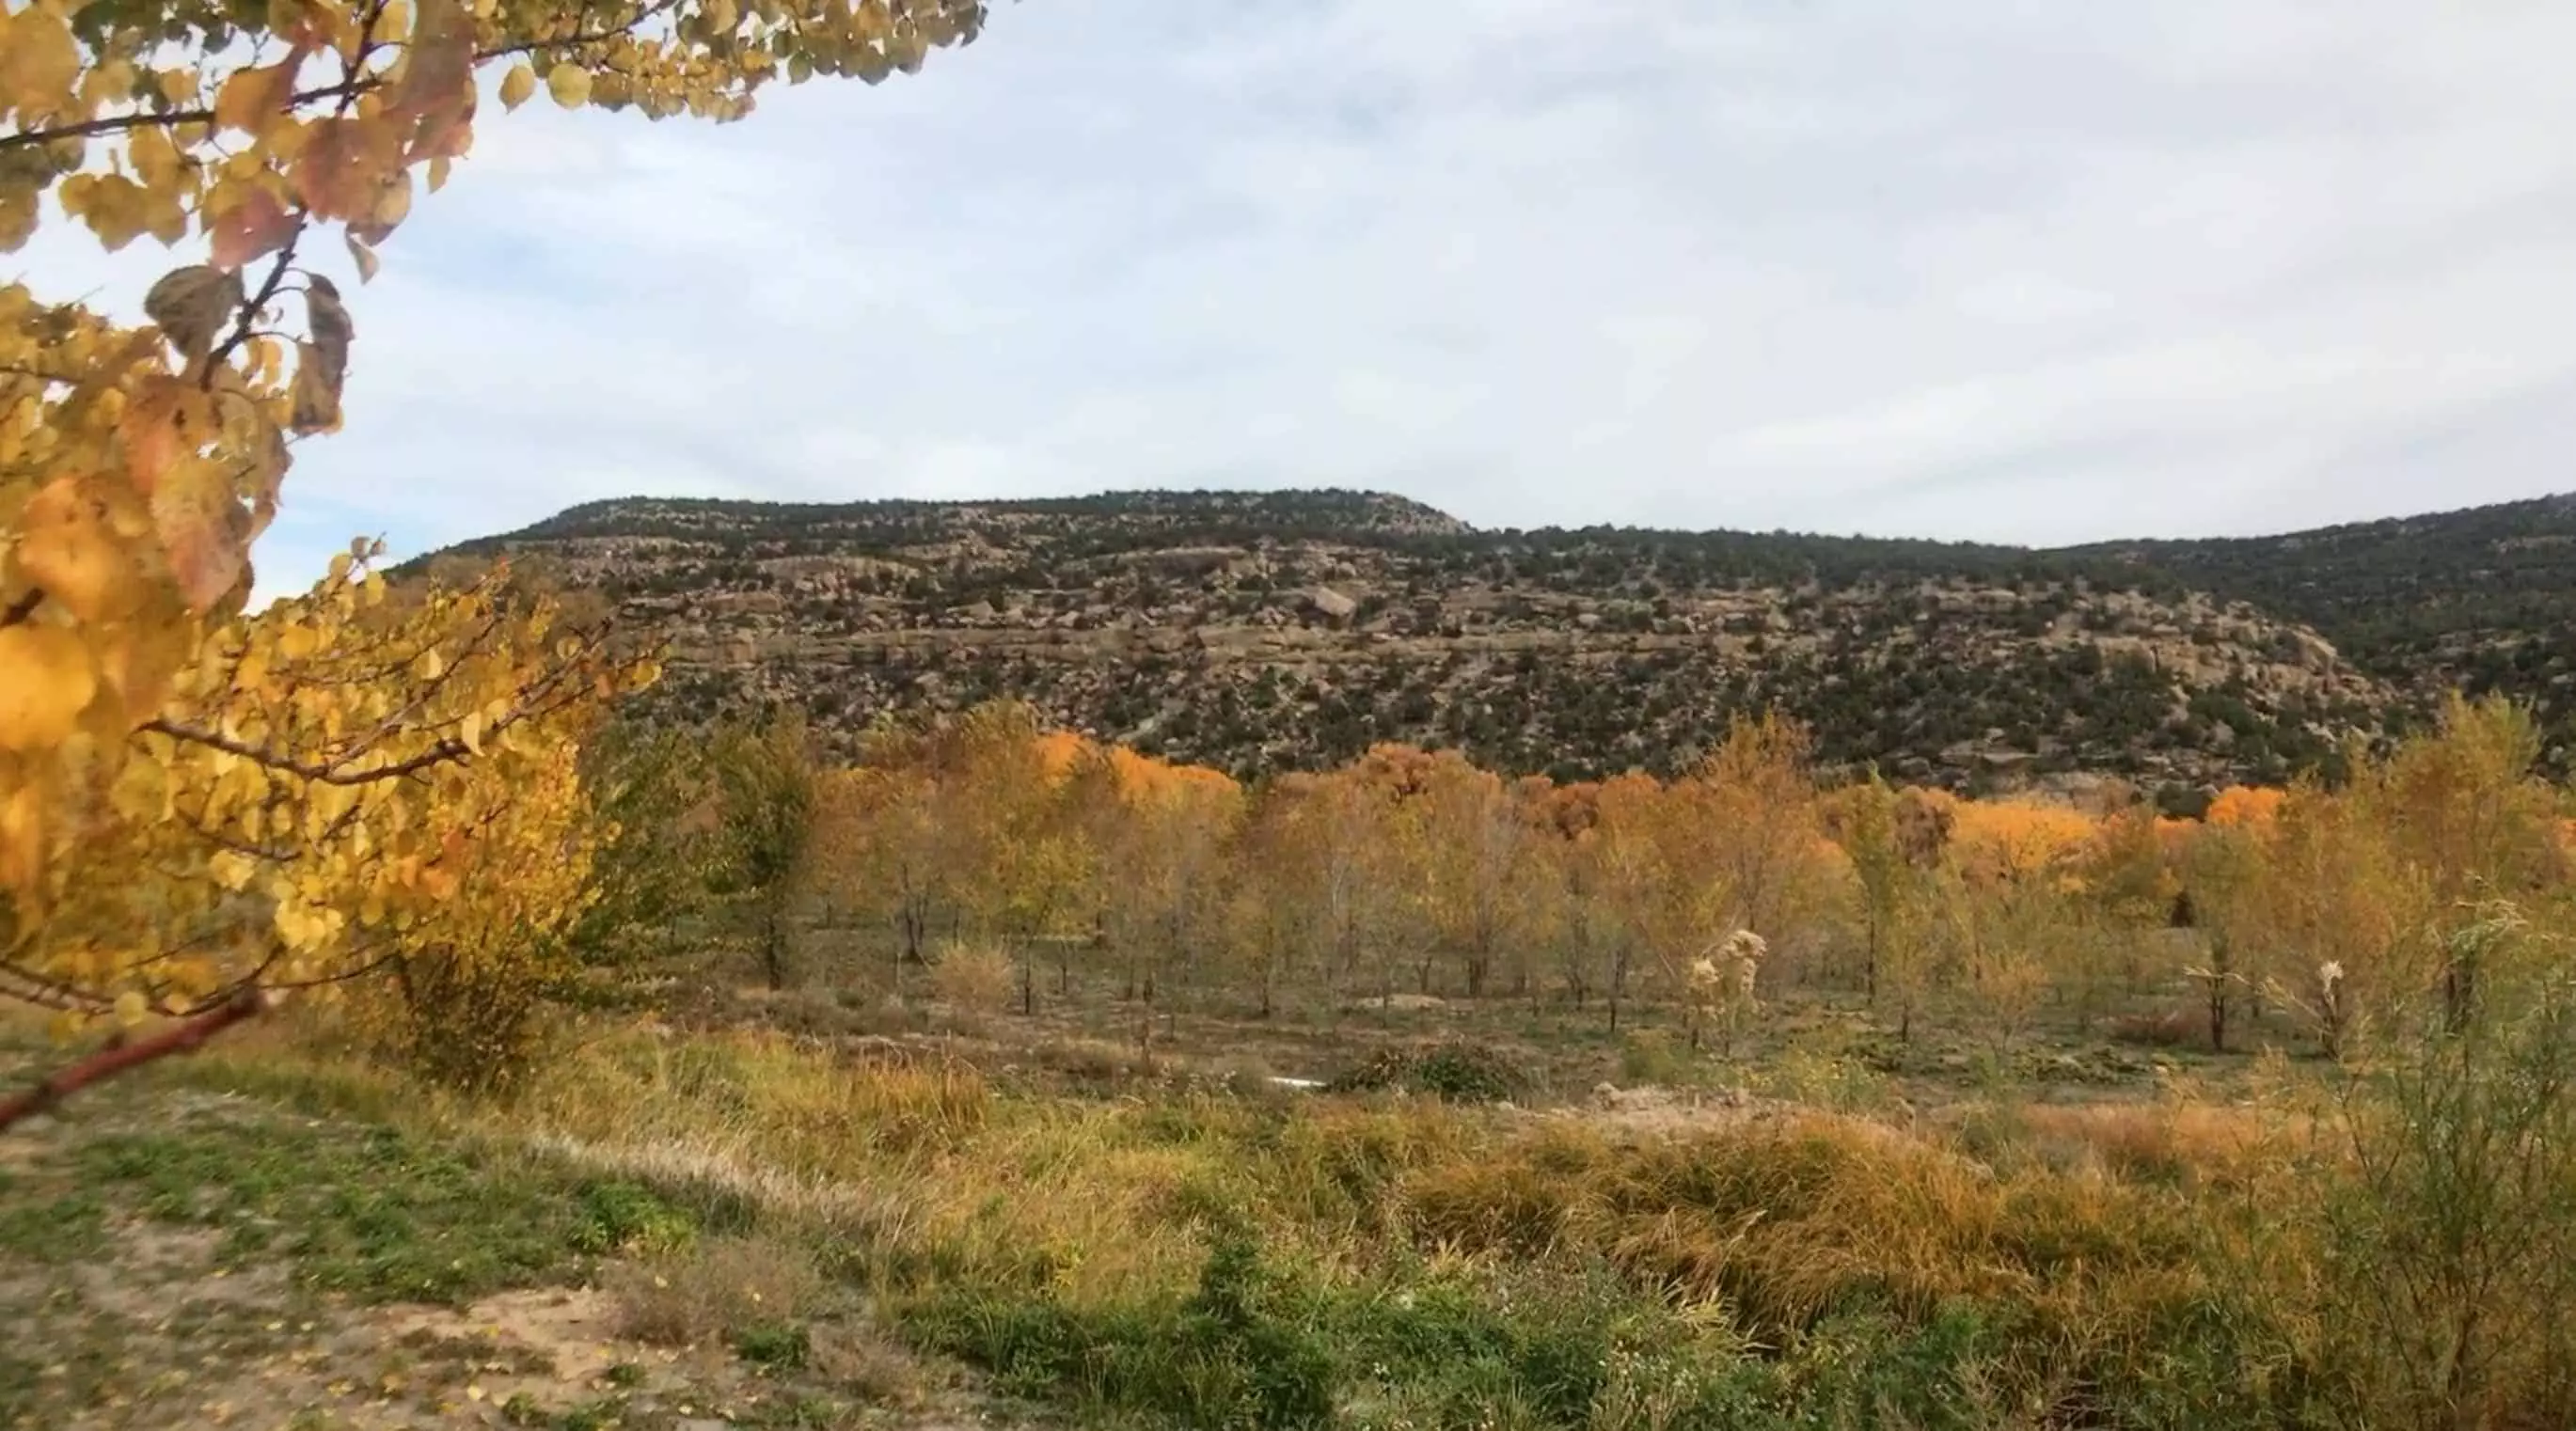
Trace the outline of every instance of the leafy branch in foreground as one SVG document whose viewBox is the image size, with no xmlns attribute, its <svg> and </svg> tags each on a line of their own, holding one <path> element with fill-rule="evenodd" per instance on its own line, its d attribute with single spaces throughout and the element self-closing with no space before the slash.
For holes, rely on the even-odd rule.
<svg viewBox="0 0 2576 1431">
<path fill-rule="evenodd" d="M 513 782 L 545 810 L 548 781 L 576 777 L 540 764 L 584 703 L 591 635 L 551 665 L 530 656 L 531 628 L 491 608 L 492 594 L 443 597 L 386 630 L 359 619 L 381 591 L 339 570 L 316 596 L 246 624 L 251 545 L 276 515 L 295 440 L 337 430 L 357 328 L 340 288 L 314 261 L 334 228 L 361 283 L 378 272 L 378 248 L 469 151 L 489 72 L 501 107 L 516 110 L 542 87 L 557 105 L 736 120 L 772 80 L 917 71 L 929 49 L 971 41 L 986 18 L 985 0 L 283 0 L 261 6 L 223 0 L 34 0 L 0 10 L 0 253 L 22 248 L 51 207 L 116 252 L 143 235 L 204 249 L 140 295 L 141 324 L 45 297 L 24 281 L 0 284 L 0 994 L 78 1013 L 215 1010 L 241 989 L 323 985 L 394 960 L 430 901 L 453 897 L 472 841 L 506 839 Z M 437 660 L 469 676 L 405 666 Z"/>
<path fill-rule="evenodd" d="M 213 632 L 174 682 L 163 713 L 130 739 L 129 755 L 83 788 L 83 840 L 12 904 L 0 929 L 0 990 L 56 1008 L 71 1022 L 112 1013 L 129 1025 L 155 1014 L 186 1019 L 299 990 L 328 995 L 355 977 L 436 957 L 452 967 L 508 959 L 581 915 L 595 827 L 582 819 L 578 749 L 612 697 L 651 679 L 652 662 L 613 651 L 602 630 L 557 630 L 551 603 L 518 597 L 501 570 L 464 589 L 392 594 L 381 576 L 345 555 L 315 592 Z"/>
</svg>

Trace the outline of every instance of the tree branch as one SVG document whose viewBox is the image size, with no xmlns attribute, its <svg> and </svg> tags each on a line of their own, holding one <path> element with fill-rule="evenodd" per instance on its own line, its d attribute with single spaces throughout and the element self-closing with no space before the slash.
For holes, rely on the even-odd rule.
<svg viewBox="0 0 2576 1431">
<path fill-rule="evenodd" d="M 478 52 L 475 57 L 477 62 L 509 55 L 598 43 L 630 33 L 648 21 L 676 8 L 680 0 L 654 0 L 626 21 L 598 30 L 577 33 L 559 38 L 528 41 Z"/>
<path fill-rule="evenodd" d="M 140 128 L 198 123 L 211 125 L 216 117 L 212 108 L 204 108 L 107 116 L 39 130 L 22 130 L 0 135 L 0 152 L 19 147 L 47 144 L 56 140 L 119 133 Z M 290 94 L 283 107 L 291 108 L 318 100 L 340 98 L 345 104 L 384 83 L 381 74 L 345 78 L 340 82 Z"/>
<path fill-rule="evenodd" d="M 396 778 L 472 754 L 460 740 L 444 738 L 420 754 L 395 764 L 352 771 L 345 764 L 316 765 L 211 731 L 157 717 L 139 728 L 177 740 L 207 746 L 317 783 L 355 786 Z"/>
<path fill-rule="evenodd" d="M 260 1014 L 270 1006 L 271 998 L 263 989 L 250 986 L 209 1012 L 176 1023 L 151 1037 L 128 1042 L 120 1040 L 55 1071 L 22 1093 L 0 1100 L 0 1131 L 24 1119 L 48 1110 L 82 1088 L 163 1057 L 193 1051 L 226 1028 Z"/>
</svg>

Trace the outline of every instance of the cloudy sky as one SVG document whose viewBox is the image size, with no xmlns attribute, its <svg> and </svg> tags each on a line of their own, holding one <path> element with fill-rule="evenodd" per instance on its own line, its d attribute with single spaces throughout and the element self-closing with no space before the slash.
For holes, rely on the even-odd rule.
<svg viewBox="0 0 2576 1431">
<path fill-rule="evenodd" d="M 2122 5 L 1985 0 L 1024 0 L 1000 5 L 982 41 L 876 89 L 848 80 L 772 90 L 740 125 L 490 106 L 475 153 L 387 246 L 385 273 L 359 292 L 348 432 L 307 446 L 263 556 L 263 587 L 301 582 L 353 532 L 381 533 L 403 554 L 537 519 L 569 503 L 636 492 L 817 500 L 1058 494 L 1137 486 L 1361 486 L 1401 491 L 1485 526 L 1611 523 L 1808 529 L 2056 542 L 2130 534 L 2244 533 L 2471 504 L 2576 487 L 2576 203 L 2576 7 L 2539 0 L 2138 0 Z M 77 282 L 121 267 L 48 242 L 19 256 L 33 277 Z"/>
</svg>

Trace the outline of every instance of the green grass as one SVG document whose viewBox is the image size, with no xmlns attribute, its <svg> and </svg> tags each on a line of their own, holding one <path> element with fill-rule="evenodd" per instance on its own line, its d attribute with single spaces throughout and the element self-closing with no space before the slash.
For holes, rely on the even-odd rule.
<svg viewBox="0 0 2576 1431">
<path fill-rule="evenodd" d="M 76 1145 L 53 1175 L 0 1201 L 0 1247 L 38 1261 L 60 1262 L 96 1255 L 113 1214 L 215 1232 L 218 1265 L 240 1268 L 282 1257 L 308 1289 L 348 1293 L 363 1301 L 425 1301 L 457 1305 L 498 1289 L 576 1279 L 602 1254 L 673 1246 L 692 1238 L 710 1213 L 676 1203 L 631 1181 L 599 1178 L 523 1153 L 507 1153 L 403 1130 L 230 1110 L 142 1131 L 103 1128 Z"/>
</svg>

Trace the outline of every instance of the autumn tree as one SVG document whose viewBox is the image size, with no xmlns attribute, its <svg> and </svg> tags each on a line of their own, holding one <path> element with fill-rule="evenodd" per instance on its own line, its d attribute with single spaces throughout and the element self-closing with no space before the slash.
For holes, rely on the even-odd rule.
<svg viewBox="0 0 2576 1431">
<path fill-rule="evenodd" d="M 1931 890 L 1927 879 L 1933 855 L 1919 838 L 1909 841 L 1902 798 L 1873 770 L 1866 780 L 1841 792 L 1833 807 L 1832 832 L 1850 865 L 1862 928 L 1864 993 L 1874 1005 L 1884 997 L 1895 1005 L 1900 1040 L 1910 1040 L 1914 1016 L 1929 982 L 1923 923 Z"/>
<path fill-rule="evenodd" d="M 578 763 L 591 842 L 591 895 L 564 936 L 574 956 L 592 969 L 616 969 L 675 954 L 690 926 L 705 913 L 714 858 L 713 791 L 702 752 L 691 731 L 653 726 L 624 715 L 606 721 L 583 745 Z"/>
<path fill-rule="evenodd" d="M 1278 782 L 1278 798 L 1294 801 L 1292 863 L 1283 871 L 1282 892 L 1315 902 L 1311 956 L 1325 987 L 1338 1001 L 1374 958 L 1373 991 L 1383 1008 L 1392 1003 L 1395 965 L 1385 946 L 1408 898 L 1388 815 L 1391 794 L 1381 782 L 1343 771 L 1313 777 L 1293 776 Z"/>
<path fill-rule="evenodd" d="M 977 706 L 933 732 L 927 756 L 938 779 L 938 819 L 955 824 L 961 877 L 956 894 L 963 912 L 984 932 L 1006 942 L 1019 968 L 1022 1013 L 1036 1012 L 1036 942 L 1073 937 L 1084 920 L 1084 894 L 1094 878 L 1094 854 L 1060 796 L 1074 749 L 1049 745 L 1035 710 L 1021 702 L 997 701 Z"/>
<path fill-rule="evenodd" d="M 2386 762 L 2368 767 L 2353 781 L 2355 797 L 2390 831 L 2397 856 L 2420 875 L 2441 918 L 2472 923 L 2487 901 L 2524 899 L 2563 876 L 2561 847 L 2556 837 L 2558 796 L 2534 771 L 2542 748 L 2539 730 L 2530 708 L 2498 696 L 2472 703 L 2453 695 L 2436 731 L 2406 742 Z M 2445 1016 L 2464 1020 L 2477 995 L 2476 942 L 2445 941 L 2439 946 L 2472 952 L 2439 960 Z"/>
<path fill-rule="evenodd" d="M 1225 943 L 1235 968 L 1250 973 L 1258 1000 L 1258 1014 L 1266 1020 L 1278 1013 L 1282 982 L 1304 955 L 1322 944 L 1323 906 L 1306 896 L 1315 867 L 1314 844 L 1305 823 L 1316 814 L 1296 782 L 1273 781 L 1256 788 L 1249 797 L 1226 873 L 1222 902 Z"/>
<path fill-rule="evenodd" d="M 792 712 L 779 712 L 752 724 L 728 724 L 711 733 L 706 743 L 716 808 L 712 889 L 741 908 L 764 976 L 772 990 L 786 987 L 792 974 L 789 911 L 796 882 L 808 852 L 815 800 L 815 758 L 804 722 Z"/>
<path fill-rule="evenodd" d="M 1563 996 L 1578 1009 L 1585 1007 L 1595 985 L 1597 947 L 1608 915 L 1602 905 L 1596 865 L 1597 786 L 1586 781 L 1534 790 L 1527 801 L 1539 835 L 1532 845 L 1526 895 L 1532 914 L 1531 938 L 1553 951 Z"/>
<path fill-rule="evenodd" d="M 2310 1025 L 2322 1053 L 2341 1058 L 2374 1010 L 2388 1012 L 2414 992 L 2435 910 L 2429 881 L 2400 858 L 2388 830 L 2365 804 L 2305 783 L 2288 790 L 2272 815 L 2245 828 L 2258 840 L 2260 857 L 2238 899 L 2227 911 L 2230 927 L 2244 948 L 2246 971 L 2270 1002 L 2294 1011 Z"/>
<path fill-rule="evenodd" d="M 0 1124 L 147 1053 L 186 1045 L 294 990 L 328 993 L 367 974 L 393 972 L 402 985 L 387 1026 L 405 1046 L 432 1050 L 463 1029 L 488 1040 L 449 1053 L 507 1053 L 568 929 L 590 903 L 591 825 L 585 816 L 576 753 L 608 697 L 650 679 L 650 662 L 615 655 L 600 632 L 557 629 L 548 604 L 516 602 L 501 572 L 466 590 L 390 593 L 363 546 L 311 593 L 211 631 L 121 759 L 82 783 L 94 800 L 73 810 L 82 838 L 37 867 L 15 867 L 0 992 L 77 1017 L 169 1015 L 188 1021 L 145 1042 L 72 1067 L 35 1094 L 0 1105 Z"/>
<path fill-rule="evenodd" d="M 2199 957 L 2185 972 L 2199 987 L 2211 1049 L 2226 1051 L 2231 1014 L 2243 1005 L 2255 987 L 2248 950 L 2258 924 L 2267 827 L 2248 824 L 2211 825 L 2190 843 L 2182 870 L 2183 887 L 2197 914 Z"/>
<path fill-rule="evenodd" d="M 1464 991 L 1470 999 L 1483 996 L 1494 967 L 1524 923 L 1524 901 L 1533 831 L 1515 793 L 1497 775 L 1476 768 L 1455 752 L 1439 752 L 1429 760 L 1414 804 L 1422 841 L 1422 896 L 1435 944 L 1457 957 Z"/>
<path fill-rule="evenodd" d="M 1593 799 L 1594 823 L 1586 835 L 1585 863 L 1606 918 L 1600 931 L 1606 967 L 1603 983 L 1609 1028 L 1618 1030 L 1639 951 L 1673 950 L 1690 942 L 1698 929 L 1697 896 L 1688 878 L 1680 876 L 1668 850 L 1679 841 L 1669 826 L 1671 810 L 1660 784 L 1644 774 L 1632 772 L 1601 783 Z"/>
<path fill-rule="evenodd" d="M 289 612 L 302 626 L 235 624 L 251 590 L 250 545 L 275 515 L 295 440 L 337 429 L 357 324 L 317 255 L 334 231 L 362 283 L 420 192 L 437 192 L 470 147 L 487 71 L 504 109 L 544 89 L 555 104 L 739 119 L 768 81 L 850 73 L 870 81 L 917 69 L 928 49 L 973 39 L 986 15 L 982 1 L 650 0 L 470 4 L 465 0 L 290 0 L 264 9 L 193 0 L 147 7 L 36 0 L 0 11 L 0 252 L 22 247 L 51 207 L 117 251 L 143 236 L 205 249 L 140 294 L 141 325 L 14 283 L 0 285 L 0 952 L 23 994 L 78 1006 L 100 991 L 192 1008 L 196 985 L 265 987 L 222 960 L 161 953 L 201 943 L 193 928 L 239 889 L 195 890 L 99 867 L 100 851 L 135 852 L 138 790 L 214 801 L 200 822 L 235 818 L 246 800 L 263 828 L 382 832 L 333 793 L 401 782 L 373 762 L 421 759 L 464 733 L 385 714 L 314 737 L 320 757 L 179 717 L 211 706 L 205 672 L 251 665 L 250 688 L 277 707 L 309 699 L 287 672 L 342 649 L 341 578 Z M 281 947 L 259 962 L 319 977 L 357 967 L 310 934 L 353 924 L 383 890 L 373 874 L 297 858 L 310 877 L 276 898 Z M 172 906 L 130 905 L 131 924 L 64 931 L 105 913 L 91 894 L 100 879 L 169 891 Z M 218 772 L 198 763 L 206 749 L 235 761 Z M 469 765 L 443 754 L 411 773 Z M 318 710 L 346 693 L 309 695 Z"/>
<path fill-rule="evenodd" d="M 1084 777 L 1069 783 L 1067 797 L 1085 823 L 1088 841 L 1097 852 L 1102 937 L 1128 952 L 1122 996 L 1143 1002 L 1148 1019 L 1159 1001 L 1169 1007 L 1181 985 L 1196 983 L 1201 948 L 1213 942 L 1223 898 L 1224 873 L 1243 806 L 1240 788 L 1218 771 L 1168 764 L 1120 748 L 1086 753 Z"/>
<path fill-rule="evenodd" d="M 1780 929 L 1812 909 L 1817 896 L 1818 854 L 1823 839 L 1817 795 L 1810 763 L 1814 744 L 1807 728 L 1768 709 L 1760 717 L 1739 720 L 1682 787 L 1696 796 L 1694 816 L 1703 822 L 1703 837 L 1711 842 L 1723 924 L 1729 928 Z"/>
<path fill-rule="evenodd" d="M 856 765 L 824 774 L 818 782 L 815 817 L 806 869 L 809 884 L 828 909 L 845 910 L 881 921 L 891 937 L 889 989 L 901 994 L 904 968 L 926 965 L 935 931 L 957 932 L 961 892 L 970 876 L 973 857 L 965 824 L 944 814 L 941 799 L 941 744 L 937 733 L 885 716 L 864 732 Z"/>
</svg>

